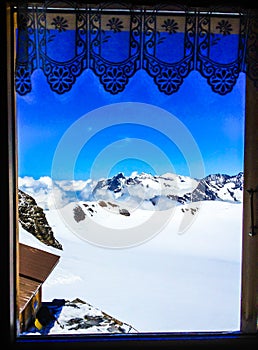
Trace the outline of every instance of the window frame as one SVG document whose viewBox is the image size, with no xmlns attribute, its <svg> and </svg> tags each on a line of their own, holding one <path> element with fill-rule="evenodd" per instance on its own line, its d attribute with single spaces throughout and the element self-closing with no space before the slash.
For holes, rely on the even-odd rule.
<svg viewBox="0 0 258 350">
<path fill-rule="evenodd" d="M 90 342 L 100 346 L 111 346 L 112 348 L 116 345 L 143 346 L 152 346 L 157 343 L 161 347 L 177 348 L 181 346 L 189 347 L 196 346 L 216 346 L 220 345 L 233 346 L 253 345 L 258 342 L 257 334 L 257 298 L 258 276 L 258 233 L 254 236 L 249 236 L 250 226 L 250 198 L 247 189 L 256 189 L 258 185 L 258 149 L 257 145 L 258 135 L 257 121 L 258 99 L 258 90 L 247 76 L 246 83 L 246 105 L 244 159 L 244 171 L 245 177 L 243 207 L 243 235 L 241 297 L 241 309 L 240 332 L 228 333 L 213 332 L 205 333 L 183 333 L 149 334 L 109 336 L 104 335 L 82 336 L 52 336 L 29 337 L 25 339 L 16 335 L 16 330 L 18 326 L 18 307 L 16 303 L 16 288 L 18 280 L 18 243 L 17 180 L 16 126 L 15 107 L 14 74 L 14 60 L 15 56 L 13 31 L 14 25 L 12 11 L 14 5 L 23 1 L 1 1 L 0 8 L 2 19 L 0 23 L 1 43 L 0 58 L 4 68 L 1 74 L 1 90 L 2 132 L 1 159 L 3 165 L 2 170 L 1 192 L 5 206 L 4 225 L 4 231 L 2 235 L 1 254 L 1 281 L 4 281 L 4 287 L 2 291 L 1 311 L 4 321 L 1 326 L 3 334 L 7 337 L 7 341 L 11 344 L 26 349 L 49 342 L 55 347 L 59 346 L 63 349 L 70 348 L 72 342 L 74 348 L 79 348 Z M 258 197 L 254 195 L 254 211 L 256 223 L 258 219 Z M 242 7 L 247 6 L 244 1 L 240 1 Z M 202 6 L 202 1 L 198 1 L 198 5 Z M 147 4 L 152 4 L 156 1 L 151 1 Z M 235 1 L 235 6 L 240 2 Z M 254 10 L 257 15 L 257 9 Z"/>
</svg>

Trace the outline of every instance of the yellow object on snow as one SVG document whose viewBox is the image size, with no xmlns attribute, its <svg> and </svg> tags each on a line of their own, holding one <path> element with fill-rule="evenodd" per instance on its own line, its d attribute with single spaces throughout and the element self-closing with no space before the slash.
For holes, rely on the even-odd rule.
<svg viewBox="0 0 258 350">
<path fill-rule="evenodd" d="M 34 324 L 37 329 L 40 330 L 44 327 L 43 326 L 36 317 Z"/>
</svg>

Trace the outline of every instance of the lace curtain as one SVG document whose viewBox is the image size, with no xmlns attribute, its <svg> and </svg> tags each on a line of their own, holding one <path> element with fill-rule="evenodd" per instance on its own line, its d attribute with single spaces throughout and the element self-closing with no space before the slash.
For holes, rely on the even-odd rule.
<svg viewBox="0 0 258 350">
<path fill-rule="evenodd" d="M 228 10 L 227 8 L 206 9 L 186 7 L 179 5 L 158 4 L 154 6 L 106 3 L 98 4 L 79 3 L 66 1 L 52 1 L 33 4 L 29 3 L 25 6 L 17 6 L 17 53 L 15 73 L 16 92 L 24 96 L 33 89 L 31 78 L 34 71 L 39 69 L 43 71 L 51 89 L 60 95 L 72 89 L 78 77 L 86 70 L 92 70 L 106 91 L 112 94 L 117 94 L 125 89 L 128 81 L 142 68 L 151 76 L 159 91 L 168 95 L 176 93 L 192 70 L 196 70 L 205 78 L 213 91 L 222 95 L 229 93 L 233 88 L 241 72 L 245 72 L 258 88 L 257 49 L 258 21 L 254 13 L 245 9 Z"/>
</svg>

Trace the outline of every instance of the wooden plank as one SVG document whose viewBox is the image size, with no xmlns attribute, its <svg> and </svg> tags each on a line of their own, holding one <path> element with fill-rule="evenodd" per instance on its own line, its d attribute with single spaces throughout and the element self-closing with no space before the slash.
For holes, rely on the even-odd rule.
<svg viewBox="0 0 258 350">
<path fill-rule="evenodd" d="M 257 317 L 258 313 L 257 309 L 258 301 L 258 193 L 254 193 L 254 223 L 257 228 L 255 236 L 250 236 L 251 215 L 250 196 L 247 190 L 252 188 L 254 189 L 258 187 L 258 90 L 254 86 L 254 82 L 247 78 L 246 91 L 246 122 L 245 135 L 244 174 L 243 223 L 242 258 L 242 277 L 241 300 L 241 331 L 248 333 L 257 333 Z"/>
<path fill-rule="evenodd" d="M 37 282 L 28 278 L 20 276 L 19 279 L 19 298 L 18 302 L 19 308 L 19 312 L 22 312 L 26 307 L 29 302 L 33 296 L 37 294 L 38 291 L 42 284 L 39 282 Z"/>
</svg>

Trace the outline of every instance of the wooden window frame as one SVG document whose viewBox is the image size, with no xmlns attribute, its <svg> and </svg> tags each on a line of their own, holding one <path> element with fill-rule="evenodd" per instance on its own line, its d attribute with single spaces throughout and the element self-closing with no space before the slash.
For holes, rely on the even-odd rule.
<svg viewBox="0 0 258 350">
<path fill-rule="evenodd" d="M 255 236 L 250 236 L 250 196 L 247 189 L 258 189 L 258 90 L 247 76 L 246 81 L 246 105 L 245 126 L 244 171 L 245 176 L 244 185 L 243 212 L 243 235 L 241 293 L 241 310 L 240 333 L 216 333 L 200 334 L 196 333 L 162 334 L 155 334 L 119 337 L 85 336 L 51 336 L 51 346 L 63 349 L 84 347 L 86 343 L 105 347 L 109 346 L 112 348 L 123 345 L 148 347 L 158 343 L 159 348 L 163 347 L 174 348 L 200 346 L 232 346 L 232 348 L 258 344 L 257 331 L 258 279 L 258 228 Z M 38 346 L 46 346 L 45 342 L 50 342 L 49 337 L 31 337 L 25 342 L 17 338 L 18 316 L 16 301 L 16 288 L 18 277 L 17 257 L 19 253 L 18 248 L 17 177 L 16 130 L 14 76 L 14 56 L 15 58 L 12 8 L 15 1 L 1 1 L 0 6 L 1 19 L 0 24 L 0 54 L 2 69 L 0 76 L 1 102 L 1 162 L 2 166 L 1 177 L 1 192 L 4 209 L 2 209 L 4 226 L 1 237 L 1 281 L 3 287 L 1 291 L 1 331 L 8 343 L 19 348 L 29 349 Z M 258 227 L 258 193 L 254 198 L 254 225 Z M 243 0 L 241 5 L 245 5 Z"/>
</svg>

